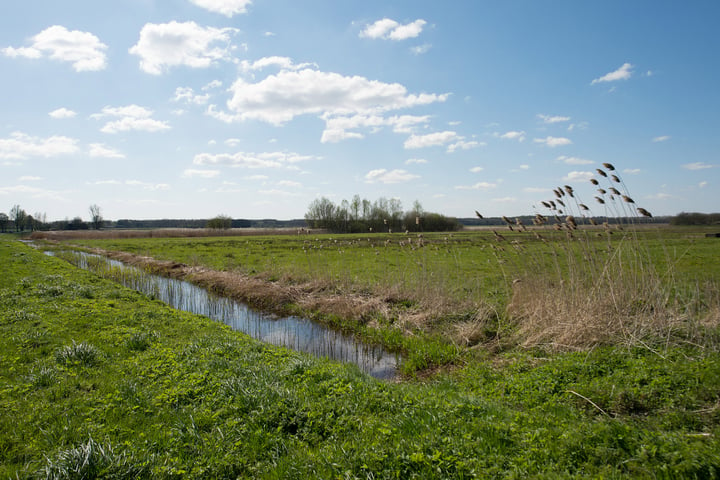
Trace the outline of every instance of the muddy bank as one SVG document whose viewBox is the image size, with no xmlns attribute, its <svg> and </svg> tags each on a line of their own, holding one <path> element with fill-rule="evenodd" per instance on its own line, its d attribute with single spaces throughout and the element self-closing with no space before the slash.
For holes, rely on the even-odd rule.
<svg viewBox="0 0 720 480">
<path fill-rule="evenodd" d="M 178 262 L 158 260 L 151 257 L 122 252 L 91 249 L 92 253 L 98 254 L 157 274 L 188 281 L 202 287 L 215 294 L 227 297 L 246 304 L 252 308 L 280 315 L 285 315 L 302 313 L 307 315 L 333 316 L 365 325 L 378 315 L 385 316 L 397 300 L 391 295 L 383 297 L 366 294 L 338 292 L 336 287 L 317 281 L 298 283 L 290 283 L 281 281 L 271 281 L 237 272 L 218 271 L 198 266 L 191 266 Z"/>
</svg>

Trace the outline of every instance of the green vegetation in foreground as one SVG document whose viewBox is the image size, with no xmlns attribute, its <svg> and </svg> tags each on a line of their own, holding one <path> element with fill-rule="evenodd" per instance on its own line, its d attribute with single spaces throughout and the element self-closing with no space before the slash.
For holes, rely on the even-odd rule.
<svg viewBox="0 0 720 480">
<path fill-rule="evenodd" d="M 363 376 L 353 367 L 333 364 L 262 344 L 202 317 L 173 311 L 154 301 L 13 241 L 0 243 L 0 343 L 0 477 L 7 478 L 435 478 L 505 477 L 710 478 L 720 477 L 720 357 L 717 350 L 690 346 L 668 348 L 661 357 L 646 348 L 630 349 L 605 348 L 544 358 L 528 352 L 498 355 L 492 365 L 477 361 L 423 383 L 383 383 Z"/>
</svg>

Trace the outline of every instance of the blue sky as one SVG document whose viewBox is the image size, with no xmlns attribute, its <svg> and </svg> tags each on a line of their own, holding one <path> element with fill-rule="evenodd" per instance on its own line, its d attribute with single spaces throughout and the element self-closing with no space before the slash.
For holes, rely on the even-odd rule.
<svg viewBox="0 0 720 480">
<path fill-rule="evenodd" d="M 312 200 L 324 196 L 338 203 L 357 194 L 366 199 L 399 198 L 407 211 L 417 199 L 426 210 L 459 217 L 532 214 L 557 186 L 571 184 L 588 205 L 595 193 L 589 179 L 605 161 L 614 164 L 637 204 L 657 215 L 719 211 L 720 149 L 720 34 L 720 1 L 461 0 L 446 2 L 423 0 L 161 0 L 85 1 L 27 0 L 1 3 L 0 12 L 0 213 L 18 204 L 30 214 L 45 213 L 48 220 L 88 216 L 88 205 L 99 204 L 106 218 L 208 218 L 222 213 L 237 218 L 302 218 Z M 600 204 L 592 205 L 593 214 L 603 215 Z"/>
</svg>

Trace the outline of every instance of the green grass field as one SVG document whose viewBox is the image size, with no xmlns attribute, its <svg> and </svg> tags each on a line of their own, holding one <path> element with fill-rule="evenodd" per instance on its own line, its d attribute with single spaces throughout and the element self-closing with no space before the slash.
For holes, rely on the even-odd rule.
<svg viewBox="0 0 720 480">
<path fill-rule="evenodd" d="M 366 237 L 174 239 L 82 243 L 221 269 L 241 271 L 278 283 L 298 283 L 322 277 L 339 292 L 377 292 L 404 278 L 408 282 L 393 301 L 396 309 L 417 309 L 423 303 L 414 286 L 441 291 L 448 305 L 435 311 L 440 317 L 417 328 L 411 348 L 416 353 L 434 343 L 450 345 L 460 353 L 451 359 L 451 367 L 390 384 L 364 377 L 355 367 L 334 364 L 262 344 L 205 318 L 179 312 L 12 240 L 0 243 L 3 274 L 0 280 L 0 431 L 0 477 L 5 478 L 516 478 L 539 477 L 714 478 L 720 476 L 720 360 L 717 324 L 706 321 L 714 305 L 712 301 L 684 320 L 693 327 L 694 336 L 676 325 L 664 343 L 652 338 L 572 349 L 525 347 L 516 340 L 493 350 L 493 335 L 464 346 L 440 334 L 466 321 L 471 309 L 486 302 L 486 294 L 500 305 L 508 304 L 508 284 L 491 285 L 504 279 L 525 253 L 513 250 L 503 259 L 486 233 L 426 237 L 423 248 L 398 244 L 402 237 Z M 672 274 L 687 286 L 717 280 L 717 243 L 683 231 L 643 240 L 651 254 L 666 259 L 671 251 L 683 254 Z M 385 318 L 376 329 L 393 331 L 393 318 Z M 507 326 L 509 337 L 522 331 L 518 324 Z M 403 338 L 413 332 L 405 325 L 401 330 Z"/>
</svg>

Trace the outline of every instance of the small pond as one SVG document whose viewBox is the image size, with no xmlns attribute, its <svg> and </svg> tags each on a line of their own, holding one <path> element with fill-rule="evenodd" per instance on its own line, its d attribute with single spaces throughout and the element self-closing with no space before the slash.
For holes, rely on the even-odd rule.
<svg viewBox="0 0 720 480">
<path fill-rule="evenodd" d="M 223 322 L 233 328 L 261 341 L 317 356 L 358 365 L 362 371 L 376 378 L 391 379 L 396 375 L 399 359 L 397 355 L 385 351 L 382 347 L 364 344 L 349 336 L 306 319 L 295 317 L 276 317 L 254 310 L 239 302 L 212 294 L 206 290 L 191 283 L 148 273 L 141 269 L 102 256 L 74 251 L 64 251 L 61 257 L 80 268 L 86 269 L 106 278 L 111 278 L 129 287 L 159 300 L 177 309 L 202 315 Z M 55 255 L 50 251 L 45 251 L 49 255 Z"/>
</svg>

